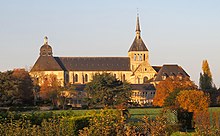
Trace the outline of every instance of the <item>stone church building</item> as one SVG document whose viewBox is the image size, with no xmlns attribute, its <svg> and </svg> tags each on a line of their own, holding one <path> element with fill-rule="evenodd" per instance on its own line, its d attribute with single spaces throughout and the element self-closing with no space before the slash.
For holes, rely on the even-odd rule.
<svg viewBox="0 0 220 136">
<path fill-rule="evenodd" d="M 136 35 L 133 42 L 129 48 L 127 57 L 61 57 L 53 55 L 52 47 L 48 43 L 48 39 L 46 36 L 44 39 L 44 43 L 40 49 L 40 55 L 30 72 L 31 76 L 37 79 L 43 75 L 55 74 L 60 81 L 62 85 L 69 83 L 74 84 L 83 85 L 91 81 L 94 74 L 99 73 L 105 72 L 110 73 L 117 78 L 123 81 L 129 82 L 132 86 L 132 101 L 144 104 L 152 101 L 153 97 L 155 93 L 155 84 L 163 80 L 167 77 L 173 76 L 190 77 L 181 66 L 175 65 L 152 66 L 149 62 L 149 51 L 143 40 L 141 36 L 141 32 L 139 20 L 139 16 L 137 16 L 136 29 Z M 39 80 L 39 85 L 41 82 Z"/>
</svg>

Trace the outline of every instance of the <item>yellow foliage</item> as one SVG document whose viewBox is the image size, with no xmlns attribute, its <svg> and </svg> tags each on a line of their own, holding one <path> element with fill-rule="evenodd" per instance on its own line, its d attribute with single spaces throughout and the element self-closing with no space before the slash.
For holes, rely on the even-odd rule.
<svg viewBox="0 0 220 136">
<path fill-rule="evenodd" d="M 183 90 L 194 89 L 198 87 L 188 78 L 179 79 L 177 76 L 176 78 L 172 79 L 174 78 L 168 78 L 165 80 L 160 82 L 156 87 L 156 93 L 153 101 L 153 105 L 156 106 L 160 106 L 160 107 L 164 105 L 164 102 L 165 100 L 170 94 L 171 93 L 177 89 Z"/>
<path fill-rule="evenodd" d="M 179 106 L 180 107 L 183 109 L 188 111 L 189 112 L 199 113 L 200 112 L 207 111 L 208 109 L 208 105 L 209 107 L 210 100 L 209 96 L 204 93 L 203 91 L 195 90 L 183 90 L 185 91 L 181 91 L 176 98 L 176 102 Z"/>
</svg>

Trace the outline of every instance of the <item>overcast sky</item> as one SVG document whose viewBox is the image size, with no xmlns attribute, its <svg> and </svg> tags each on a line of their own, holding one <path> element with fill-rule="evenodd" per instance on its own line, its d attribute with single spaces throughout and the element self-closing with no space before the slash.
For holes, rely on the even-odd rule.
<svg viewBox="0 0 220 136">
<path fill-rule="evenodd" d="M 44 36 L 48 36 L 49 42 L 53 49 L 54 56 L 127 56 L 127 52 L 135 37 L 135 26 L 136 22 L 137 8 L 139 9 L 141 28 L 141 34 L 143 39 L 149 50 L 150 61 L 151 65 L 176 64 L 181 65 L 191 76 L 191 78 L 197 85 L 201 68 L 202 60 L 207 59 L 210 65 L 211 71 L 216 85 L 220 86 L 220 0 L 34 0 L 1 0 L 0 5 L 0 71 L 4 71 L 22 67 L 27 68 L 32 67 L 39 55 L 39 49 L 43 43 Z"/>
</svg>

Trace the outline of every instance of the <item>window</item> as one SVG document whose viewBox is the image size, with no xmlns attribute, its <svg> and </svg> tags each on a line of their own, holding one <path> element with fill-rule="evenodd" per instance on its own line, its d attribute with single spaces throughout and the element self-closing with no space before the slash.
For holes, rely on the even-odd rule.
<svg viewBox="0 0 220 136">
<path fill-rule="evenodd" d="M 136 61 L 136 54 L 134 54 L 134 61 Z"/>
<path fill-rule="evenodd" d="M 123 74 L 122 80 L 124 83 L 125 79 L 125 74 Z"/>
<path fill-rule="evenodd" d="M 88 82 L 88 76 L 89 75 L 85 74 L 85 82 Z"/>
<path fill-rule="evenodd" d="M 139 57 L 139 61 L 142 61 L 142 54 L 140 54 Z"/>
<path fill-rule="evenodd" d="M 84 75 L 82 75 L 82 81 L 84 84 L 85 80 Z"/>
<path fill-rule="evenodd" d="M 145 62 L 145 53 L 143 59 Z"/>
<path fill-rule="evenodd" d="M 75 74 L 74 78 L 74 82 L 78 82 L 78 74 Z"/>
<path fill-rule="evenodd" d="M 147 83 L 148 79 L 146 76 L 143 78 L 143 83 Z"/>
</svg>

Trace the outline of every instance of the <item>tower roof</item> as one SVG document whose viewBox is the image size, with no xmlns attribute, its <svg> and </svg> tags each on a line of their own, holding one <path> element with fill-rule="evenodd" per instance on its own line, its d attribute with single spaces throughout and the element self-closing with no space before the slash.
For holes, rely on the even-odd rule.
<svg viewBox="0 0 220 136">
<path fill-rule="evenodd" d="M 52 56 L 53 55 L 52 51 L 52 47 L 48 44 L 48 39 L 45 35 L 44 40 L 44 44 L 41 46 L 40 51 L 40 56 Z"/>
<path fill-rule="evenodd" d="M 136 30 L 136 36 L 129 50 L 129 52 L 132 51 L 148 51 L 148 50 L 142 39 L 140 35 L 141 30 L 140 30 L 139 15 L 137 15 Z"/>
</svg>

